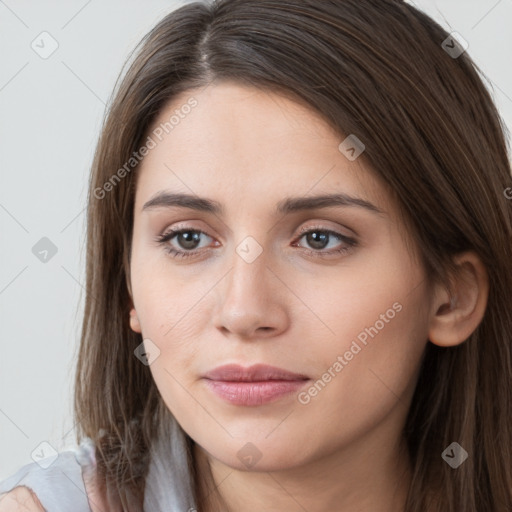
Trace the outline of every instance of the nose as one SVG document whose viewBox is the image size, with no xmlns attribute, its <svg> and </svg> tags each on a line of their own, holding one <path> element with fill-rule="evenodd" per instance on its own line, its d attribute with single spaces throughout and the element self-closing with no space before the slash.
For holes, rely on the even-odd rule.
<svg viewBox="0 0 512 512">
<path fill-rule="evenodd" d="M 255 260 L 249 263 L 235 253 L 232 259 L 232 267 L 222 284 L 218 288 L 218 297 L 217 308 L 213 319 L 215 327 L 222 331 L 226 335 L 247 340 L 273 337 L 285 331 L 289 325 L 289 317 L 286 305 L 286 289 L 281 280 L 277 278 L 273 270 L 268 267 L 265 251 Z"/>
</svg>

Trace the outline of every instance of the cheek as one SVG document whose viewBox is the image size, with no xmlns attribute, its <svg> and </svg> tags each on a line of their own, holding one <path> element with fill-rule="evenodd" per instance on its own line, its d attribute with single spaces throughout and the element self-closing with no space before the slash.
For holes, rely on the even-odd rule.
<svg viewBox="0 0 512 512">
<path fill-rule="evenodd" d="M 141 256 L 132 261 L 132 287 L 137 314 L 140 321 L 144 337 L 160 341 L 163 350 L 175 342 L 179 344 L 180 340 L 187 340 L 202 327 L 202 322 L 210 317 L 203 313 L 204 307 L 203 300 L 214 283 L 214 276 L 205 276 L 199 279 L 185 272 L 172 272 L 172 264 L 162 255 L 152 261 L 146 260 Z"/>
<path fill-rule="evenodd" d="M 318 272 L 317 275 L 291 279 L 294 284 L 293 291 L 301 299 L 303 315 L 293 320 L 308 330 L 309 336 L 313 339 L 322 337 L 328 345 L 334 345 L 343 348 L 344 344 L 356 338 L 363 343 L 376 337 L 380 338 L 384 332 L 399 328 L 405 318 L 412 314 L 408 306 L 414 298 L 414 293 L 422 287 L 422 274 L 420 269 L 412 266 L 409 261 L 401 259 L 395 254 L 387 254 L 383 251 L 379 254 L 373 254 L 373 258 L 363 256 L 353 260 L 350 265 L 334 267 L 328 271 Z M 415 314 L 424 310 L 426 297 L 423 295 L 416 300 L 418 309 Z"/>
<path fill-rule="evenodd" d="M 308 361 L 314 362 L 316 382 L 302 397 L 298 402 L 320 412 L 327 406 L 344 418 L 348 410 L 351 418 L 347 421 L 366 421 L 382 407 L 381 413 L 392 406 L 400 395 L 409 392 L 414 381 L 427 340 L 428 332 L 427 314 L 428 297 L 421 269 L 412 264 L 406 252 L 392 252 L 390 247 L 389 252 L 383 251 L 373 262 L 362 258 L 354 266 L 339 269 L 328 279 L 323 277 L 315 282 L 315 287 L 299 289 L 305 303 L 313 305 L 316 317 L 310 314 L 307 322 L 302 320 L 303 331 L 310 344 L 303 343 L 301 352 Z M 319 336 L 320 332 L 329 334 Z"/>
<path fill-rule="evenodd" d="M 194 380 L 193 369 L 197 361 L 206 356 L 198 343 L 206 329 L 205 322 L 209 321 L 210 316 L 206 310 L 207 301 L 202 300 L 211 283 L 197 280 L 192 287 L 172 276 L 166 276 L 165 270 L 151 265 L 138 266 L 132 281 L 132 285 L 137 313 L 141 327 L 143 339 L 149 339 L 158 347 L 159 355 L 149 367 L 156 385 L 168 408 L 174 410 L 191 399 L 186 390 L 192 387 Z"/>
<path fill-rule="evenodd" d="M 405 413 L 416 381 L 421 360 L 427 341 L 427 320 L 425 304 L 427 297 L 424 289 L 420 285 L 412 293 L 409 286 L 394 286 L 377 298 L 370 294 L 371 300 L 361 300 L 343 301 L 344 310 L 340 309 L 338 319 L 331 317 L 338 336 L 328 345 L 317 344 L 315 356 L 318 360 L 316 379 L 298 399 L 308 419 L 323 415 L 328 411 L 332 420 L 332 436 L 336 436 L 336 425 L 343 423 L 345 432 L 364 432 L 382 419 L 396 406 L 403 407 Z"/>
</svg>

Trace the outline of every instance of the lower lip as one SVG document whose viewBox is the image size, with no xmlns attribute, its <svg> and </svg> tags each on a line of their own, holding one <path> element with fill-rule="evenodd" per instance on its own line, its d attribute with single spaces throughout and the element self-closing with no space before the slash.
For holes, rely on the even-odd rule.
<svg viewBox="0 0 512 512">
<path fill-rule="evenodd" d="M 262 405 L 276 400 L 284 396 L 297 391 L 304 386 L 307 380 L 302 380 L 282 381 L 276 380 L 252 382 L 245 382 L 217 381 L 206 379 L 206 382 L 210 389 L 220 397 L 234 405 L 251 406 Z"/>
</svg>

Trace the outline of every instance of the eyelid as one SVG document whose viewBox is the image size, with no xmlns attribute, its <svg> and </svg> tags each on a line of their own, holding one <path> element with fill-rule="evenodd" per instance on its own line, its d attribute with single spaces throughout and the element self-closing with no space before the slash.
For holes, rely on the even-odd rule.
<svg viewBox="0 0 512 512">
<path fill-rule="evenodd" d="M 312 230 L 319 230 L 333 233 L 346 238 L 356 238 L 359 236 L 353 230 L 347 227 L 342 226 L 332 227 L 325 225 L 326 221 L 312 221 L 312 224 L 307 224 L 301 227 L 298 232 L 299 235 L 306 233 Z M 339 233 L 343 230 L 349 231 L 351 233 Z"/>
</svg>

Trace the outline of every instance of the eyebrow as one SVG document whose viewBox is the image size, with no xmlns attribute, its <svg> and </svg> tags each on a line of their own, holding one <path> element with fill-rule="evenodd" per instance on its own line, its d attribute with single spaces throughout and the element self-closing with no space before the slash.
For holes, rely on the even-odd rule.
<svg viewBox="0 0 512 512">
<path fill-rule="evenodd" d="M 372 203 L 361 198 L 351 196 L 344 193 L 322 195 L 297 197 L 288 197 L 278 202 L 275 209 L 275 214 L 286 214 L 304 210 L 334 207 L 359 207 L 377 214 L 384 214 L 384 212 Z M 166 208 L 181 207 L 214 214 L 218 215 L 222 215 L 224 211 L 223 206 L 218 201 L 189 194 L 181 193 L 174 193 L 166 191 L 160 191 L 144 204 L 142 211 L 160 208 Z"/>
</svg>

